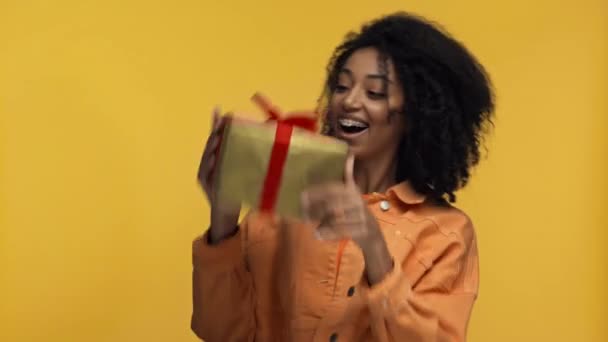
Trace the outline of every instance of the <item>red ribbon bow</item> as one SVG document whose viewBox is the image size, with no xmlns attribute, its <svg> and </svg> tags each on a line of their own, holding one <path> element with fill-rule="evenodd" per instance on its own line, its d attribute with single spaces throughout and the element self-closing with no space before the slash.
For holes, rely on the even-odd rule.
<svg viewBox="0 0 608 342">
<path fill-rule="evenodd" d="M 275 106 L 265 97 L 259 93 L 253 95 L 252 99 L 269 117 L 268 121 L 275 121 L 289 125 L 302 128 L 315 133 L 317 130 L 317 116 L 315 113 L 307 112 L 291 112 L 283 114 L 279 108 Z"/>
<path fill-rule="evenodd" d="M 289 149 L 293 127 L 299 127 L 316 133 L 317 127 L 317 119 L 316 115 L 312 117 L 310 112 L 291 112 L 283 115 L 279 109 L 271 104 L 267 99 L 260 94 L 256 94 L 251 98 L 269 117 L 268 121 L 276 121 L 277 125 L 275 134 L 275 138 L 272 149 L 268 167 L 261 194 L 259 208 L 262 212 L 273 212 L 276 204 L 282 176 Z"/>
</svg>

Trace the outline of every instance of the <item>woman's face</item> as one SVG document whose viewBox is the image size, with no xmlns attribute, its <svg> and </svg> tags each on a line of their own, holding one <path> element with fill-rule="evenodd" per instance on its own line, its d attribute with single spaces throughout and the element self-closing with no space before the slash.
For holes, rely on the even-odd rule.
<svg viewBox="0 0 608 342">
<path fill-rule="evenodd" d="M 381 70 L 379 61 L 380 56 L 377 50 L 373 48 L 364 48 L 354 52 L 348 59 L 339 73 L 336 86 L 330 98 L 327 121 L 335 137 L 348 143 L 351 151 L 358 160 L 370 160 L 391 154 L 390 159 L 394 156 L 405 131 L 404 117 L 401 113 L 404 102 L 402 87 L 396 76 L 392 61 L 387 61 L 386 70 Z"/>
</svg>

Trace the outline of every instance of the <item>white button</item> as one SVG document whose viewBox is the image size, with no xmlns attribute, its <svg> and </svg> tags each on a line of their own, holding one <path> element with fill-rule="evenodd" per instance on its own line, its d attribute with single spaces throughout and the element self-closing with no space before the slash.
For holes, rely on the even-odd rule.
<svg viewBox="0 0 608 342">
<path fill-rule="evenodd" d="M 388 211 L 390 208 L 390 203 L 388 201 L 384 200 L 380 202 L 380 207 L 382 211 Z"/>
</svg>

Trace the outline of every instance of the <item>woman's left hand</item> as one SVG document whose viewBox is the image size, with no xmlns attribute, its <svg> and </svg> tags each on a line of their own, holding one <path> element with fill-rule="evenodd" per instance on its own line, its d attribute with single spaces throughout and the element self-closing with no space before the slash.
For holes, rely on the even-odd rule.
<svg viewBox="0 0 608 342">
<path fill-rule="evenodd" d="M 320 240 L 347 240 L 352 239 L 361 249 L 365 263 L 365 270 L 369 284 L 373 285 L 381 281 L 393 268 L 393 261 L 377 221 L 368 209 L 354 180 L 353 172 L 354 164 L 354 158 L 351 154 L 347 160 L 345 170 L 345 183 L 329 184 L 314 187 L 302 193 L 301 205 L 305 219 L 320 223 L 315 233 Z"/>
<path fill-rule="evenodd" d="M 318 239 L 325 240 L 336 240 L 351 239 L 363 249 L 378 242 L 378 239 L 383 239 L 378 223 L 369 211 L 355 182 L 353 173 L 354 165 L 354 157 L 349 154 L 345 167 L 345 182 L 318 185 L 303 192 L 301 196 L 301 202 L 302 212 L 305 220 L 315 222 L 319 224 L 315 234 Z"/>
</svg>

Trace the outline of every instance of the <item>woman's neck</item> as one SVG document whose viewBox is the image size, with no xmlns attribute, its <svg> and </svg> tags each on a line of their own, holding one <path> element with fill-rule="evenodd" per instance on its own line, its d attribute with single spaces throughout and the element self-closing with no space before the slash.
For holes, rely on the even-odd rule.
<svg viewBox="0 0 608 342">
<path fill-rule="evenodd" d="M 391 186 L 395 185 L 396 181 L 396 160 L 392 157 L 392 153 L 387 156 L 383 156 L 370 160 L 355 160 L 354 175 L 355 181 L 362 193 L 367 194 L 375 192 L 382 193 L 386 192 Z"/>
</svg>

